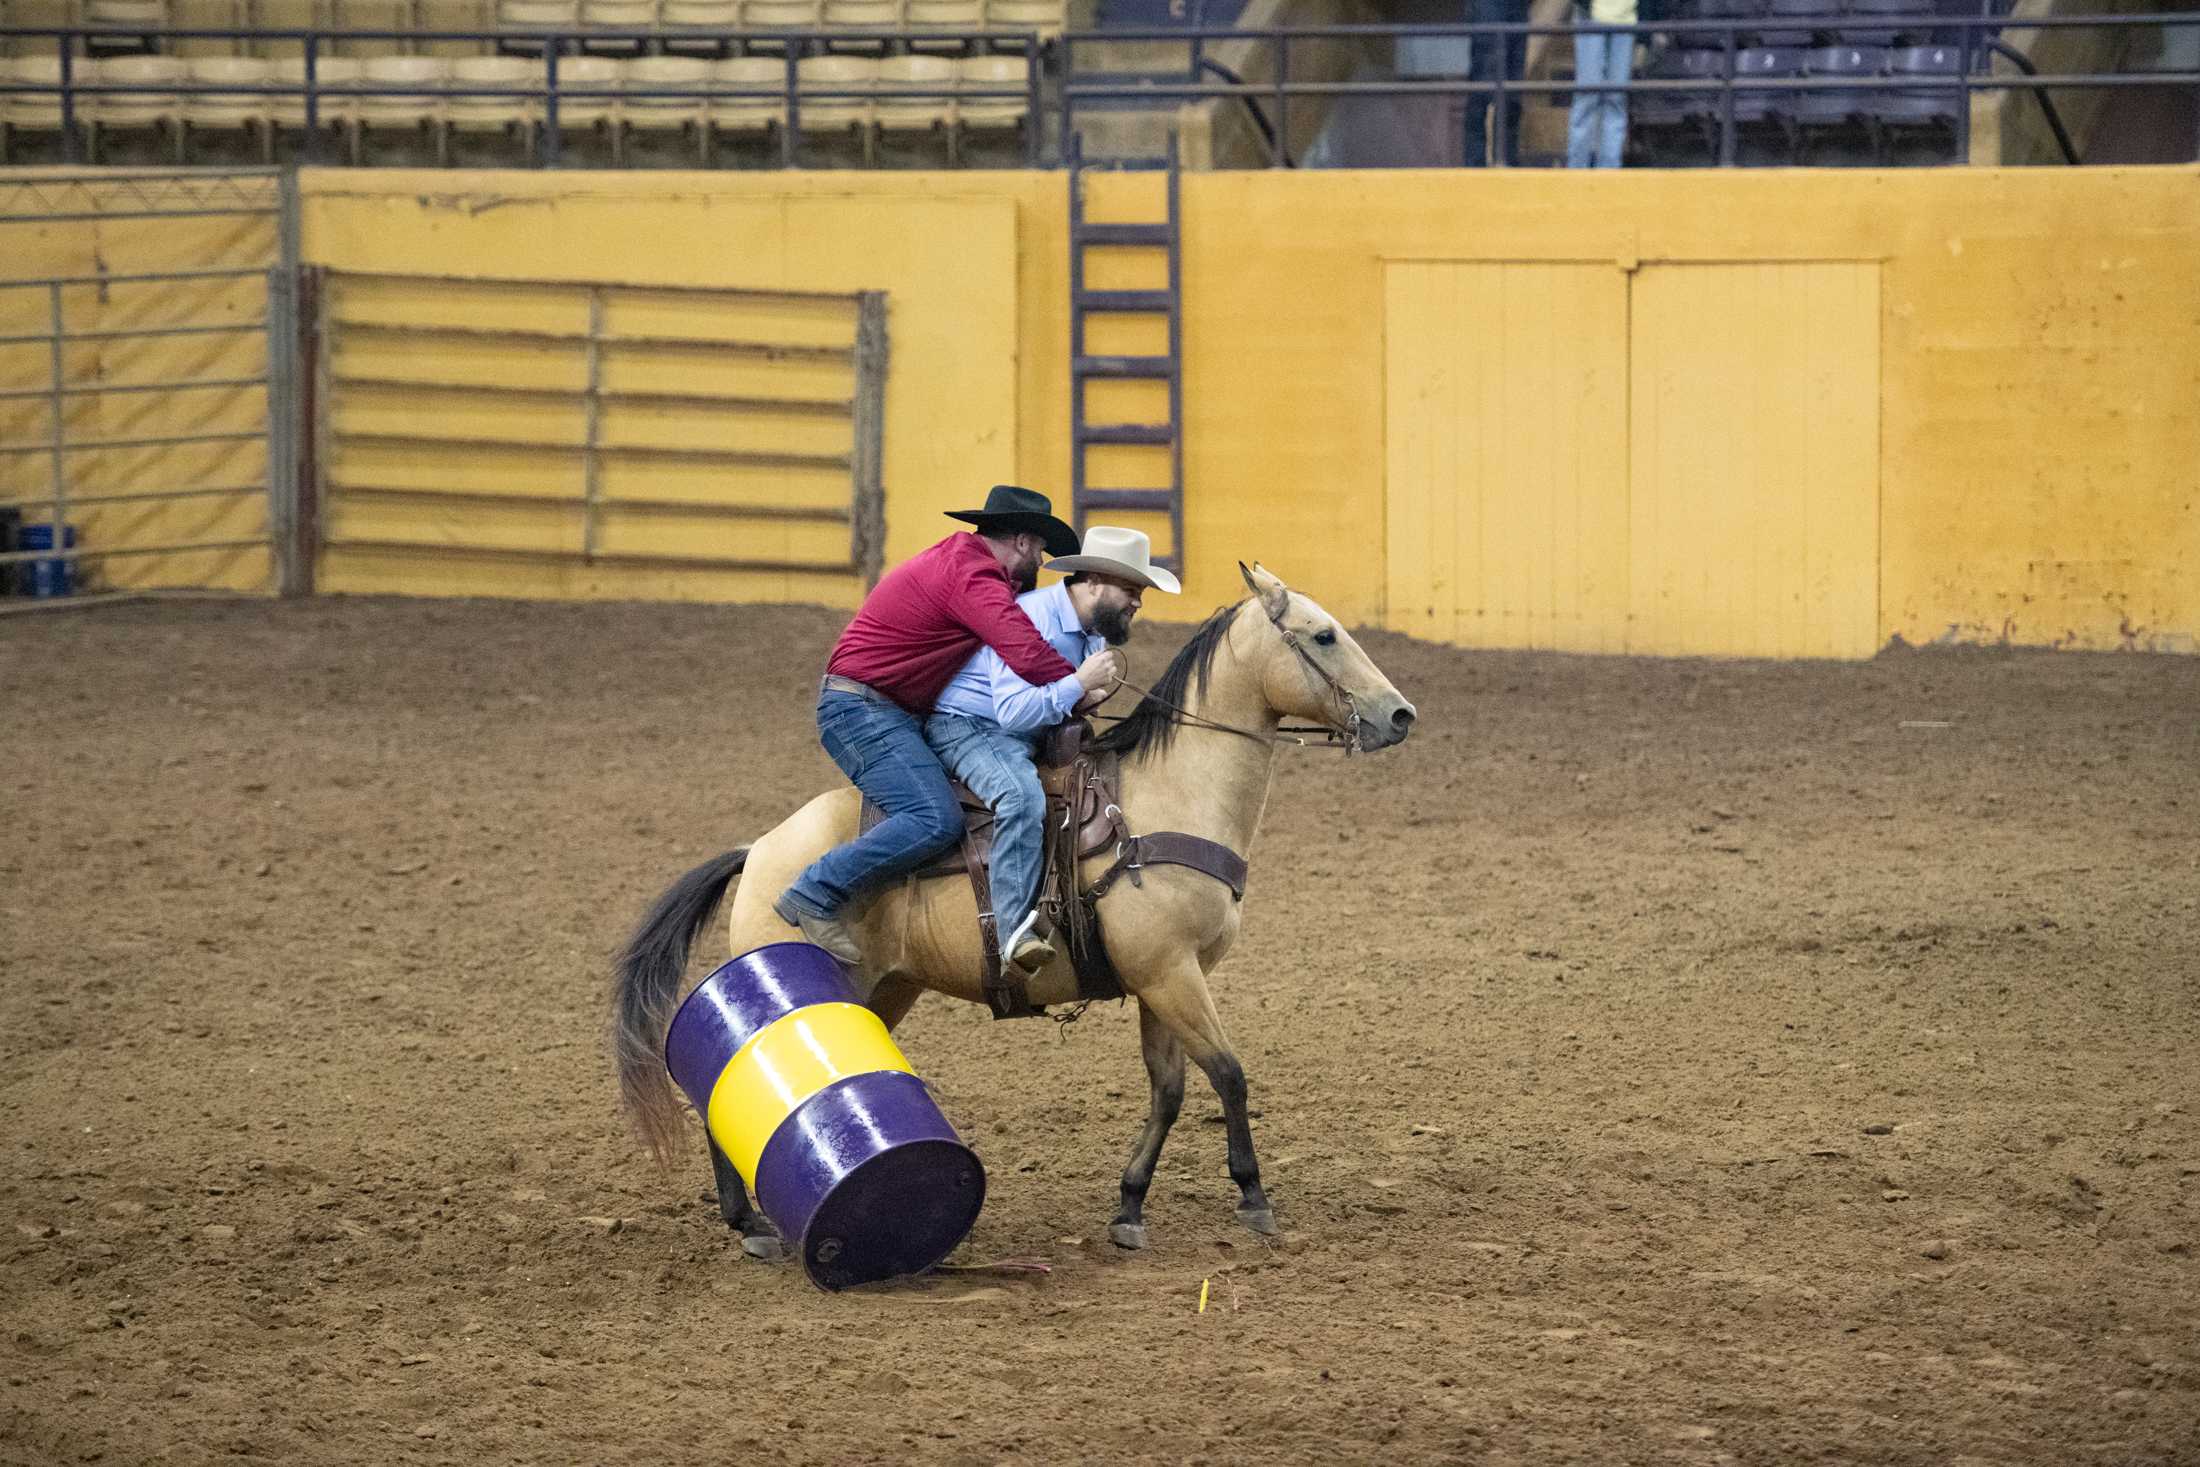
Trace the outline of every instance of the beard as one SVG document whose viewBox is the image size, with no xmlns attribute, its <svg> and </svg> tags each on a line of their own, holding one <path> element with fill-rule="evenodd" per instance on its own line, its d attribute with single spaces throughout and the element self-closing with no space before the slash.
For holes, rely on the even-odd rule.
<svg viewBox="0 0 2200 1467">
<path fill-rule="evenodd" d="M 1095 610 L 1093 629 L 1111 646 L 1119 647 L 1127 643 L 1131 634 L 1131 614 L 1127 609 L 1111 607 Z"/>
<path fill-rule="evenodd" d="M 1020 595 L 1035 590 L 1037 586 L 1040 561 L 1037 557 L 1019 564 L 1011 576 L 1012 586 L 1016 593 Z"/>
</svg>

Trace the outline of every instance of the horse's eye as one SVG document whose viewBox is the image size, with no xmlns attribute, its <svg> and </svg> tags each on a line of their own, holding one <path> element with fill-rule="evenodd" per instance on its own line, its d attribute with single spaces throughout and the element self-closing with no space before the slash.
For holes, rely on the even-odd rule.
<svg viewBox="0 0 2200 1467">
<path fill-rule="evenodd" d="M 1336 644 L 1336 632 L 1332 629 L 1325 629 L 1315 634 L 1313 641 L 1318 645 L 1326 647 Z"/>
</svg>

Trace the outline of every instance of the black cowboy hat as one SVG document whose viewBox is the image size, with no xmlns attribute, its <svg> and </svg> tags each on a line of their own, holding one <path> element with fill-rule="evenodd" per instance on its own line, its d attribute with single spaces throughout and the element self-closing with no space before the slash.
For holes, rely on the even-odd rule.
<svg viewBox="0 0 2200 1467">
<path fill-rule="evenodd" d="M 1028 532 L 1041 535 L 1049 557 L 1075 555 L 1080 549 L 1079 537 L 1069 524 L 1053 516 L 1051 502 L 1047 496 L 1025 488 L 1009 485 L 997 485 L 992 488 L 982 509 L 947 512 L 948 517 L 972 523 L 982 530 L 998 533 Z"/>
</svg>

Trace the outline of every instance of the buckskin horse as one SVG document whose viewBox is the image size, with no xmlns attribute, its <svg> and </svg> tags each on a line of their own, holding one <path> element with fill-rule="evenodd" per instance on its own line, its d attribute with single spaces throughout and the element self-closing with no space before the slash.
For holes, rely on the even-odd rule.
<svg viewBox="0 0 2200 1467">
<path fill-rule="evenodd" d="M 1247 1082 L 1206 981 L 1238 937 L 1244 864 L 1263 813 L 1285 719 L 1304 719 L 1349 750 L 1374 751 L 1403 741 L 1416 711 L 1322 606 L 1258 566 L 1239 566 L 1253 596 L 1208 617 L 1130 714 L 1092 744 L 1117 760 L 1115 798 L 1105 809 L 1117 839 L 1079 862 L 1079 890 L 1100 895 L 1087 906 L 1123 990 L 1138 1003 L 1143 1054 L 1151 1086 L 1150 1113 L 1124 1172 L 1110 1239 L 1126 1249 L 1145 1246 L 1143 1204 L 1162 1146 L 1181 1109 L 1187 1056 L 1205 1072 L 1224 1108 L 1229 1174 L 1241 1192 L 1236 1217 L 1257 1234 L 1275 1233 L 1274 1211 L 1262 1185 L 1249 1123 Z M 612 1044 L 624 1105 L 644 1142 L 664 1162 L 680 1143 L 684 1123 L 661 1053 L 694 940 L 736 876 L 741 877 L 728 920 L 735 954 L 791 937 L 770 903 L 813 859 L 857 832 L 861 798 L 846 787 L 817 797 L 750 846 L 726 853 L 682 876 L 643 919 L 616 962 L 611 992 Z M 986 963 L 972 882 L 953 877 L 890 882 L 848 917 L 864 959 L 853 981 L 890 1030 L 926 989 L 984 1003 Z M 722 1214 L 753 1256 L 777 1257 L 779 1240 L 751 1205 L 740 1175 L 714 1143 L 710 1146 Z M 1035 1004 L 1068 1003 L 1080 994 L 1067 954 L 1029 982 Z M 1218 854 L 1176 865 L 1187 849 Z"/>
</svg>

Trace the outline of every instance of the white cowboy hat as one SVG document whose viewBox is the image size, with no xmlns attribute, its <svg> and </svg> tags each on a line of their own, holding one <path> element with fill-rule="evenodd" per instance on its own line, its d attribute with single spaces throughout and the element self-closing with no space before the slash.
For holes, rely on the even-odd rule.
<svg viewBox="0 0 2200 1467">
<path fill-rule="evenodd" d="M 1175 595 L 1182 589 L 1176 577 L 1165 568 L 1152 563 L 1149 536 L 1143 532 L 1123 527 L 1094 525 L 1087 528 L 1080 553 L 1047 561 L 1045 569 L 1061 573 L 1086 572 L 1115 577 Z"/>
</svg>

